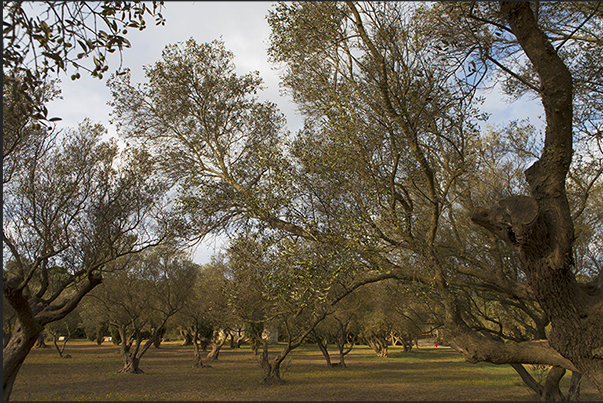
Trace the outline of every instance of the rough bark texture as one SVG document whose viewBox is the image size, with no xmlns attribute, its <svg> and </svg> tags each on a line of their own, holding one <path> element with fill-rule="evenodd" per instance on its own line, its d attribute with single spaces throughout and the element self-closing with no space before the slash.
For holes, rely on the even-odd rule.
<svg viewBox="0 0 603 403">
<path fill-rule="evenodd" d="M 289 344 L 283 353 L 278 355 L 271 361 L 269 360 L 268 355 L 268 344 L 266 340 L 262 340 L 262 352 L 258 355 L 258 359 L 262 368 L 263 372 L 262 383 L 269 385 L 279 384 L 282 383 L 280 372 L 280 366 L 282 362 L 286 356 L 291 350 Z"/>
<path fill-rule="evenodd" d="M 581 384 L 582 374 L 581 374 L 577 372 L 572 372 L 572 376 L 570 381 L 570 385 L 568 391 L 568 401 L 575 401 L 579 400 L 580 392 L 580 388 Z"/>
<path fill-rule="evenodd" d="M 366 344 L 370 346 L 374 351 L 376 355 L 380 357 L 387 358 L 388 356 L 388 347 L 386 339 L 373 334 L 369 334 L 364 336 L 363 338 Z"/>
<path fill-rule="evenodd" d="M 448 305 L 446 322 L 447 340 L 450 346 L 461 353 L 469 363 L 488 362 L 496 364 L 533 364 L 556 365 L 573 371 L 577 370 L 571 361 L 565 358 L 549 345 L 548 340 L 540 340 L 517 343 L 505 343 L 492 337 L 477 333 L 472 330 L 465 324 L 451 298 L 444 301 Z"/>
<path fill-rule="evenodd" d="M 224 337 L 224 338 L 216 340 L 211 344 L 211 349 L 209 353 L 207 355 L 207 359 L 210 360 L 214 361 L 218 360 L 219 354 L 223 345 L 224 345 L 226 341 L 226 337 Z"/>
<path fill-rule="evenodd" d="M 139 368 L 140 359 L 137 355 L 141 340 L 140 332 L 135 332 L 135 336 L 131 337 L 128 337 L 126 325 L 122 324 L 119 328 L 119 331 L 122 342 L 120 346 L 120 350 L 124 363 L 123 368 L 117 372 L 120 373 L 125 373 L 140 374 L 145 372 Z M 134 344 L 134 350 L 131 349 Z"/>
<path fill-rule="evenodd" d="M 573 263 L 572 246 L 574 230 L 565 189 L 565 181 L 572 157 L 572 98 L 573 86 L 571 73 L 539 27 L 528 2 L 501 2 L 501 11 L 522 48 L 534 67 L 540 79 L 540 93 L 546 116 L 545 144 L 541 157 L 525 173 L 531 192 L 533 200 L 524 199 L 524 204 L 531 206 L 527 217 L 517 208 L 509 207 L 505 201 L 487 211 L 489 224 L 496 229 L 505 228 L 508 234 L 498 234 L 520 251 L 528 281 L 539 303 L 550 318 L 552 327 L 549 339 L 551 346 L 569 360 L 603 393 L 603 296 L 600 289 L 589 292 L 578 284 L 572 272 Z M 509 221 L 498 219 L 507 212 Z"/>
<path fill-rule="evenodd" d="M 533 390 L 541 401 L 563 401 L 567 399 L 561 392 L 559 384 L 566 371 L 564 368 L 557 366 L 553 366 L 548 372 L 544 384 L 538 383 L 521 364 L 512 364 L 512 366 L 520 376 L 526 385 Z"/>
<path fill-rule="evenodd" d="M 3 350 L 3 399 L 8 402 L 11 391 L 18 372 L 27 355 L 36 342 L 43 329 L 40 325 L 31 318 L 25 317 L 23 323 L 18 318 L 16 323 L 15 330 L 12 335 L 10 340 L 7 345 Z"/>
<path fill-rule="evenodd" d="M 17 316 L 15 328 L 8 343 L 3 349 L 3 399 L 8 402 L 14 382 L 24 360 L 40 336 L 46 324 L 61 319 L 74 310 L 81 299 L 95 287 L 103 281 L 100 273 L 89 273 L 87 280 L 75 294 L 59 306 L 42 306 L 33 304 L 24 296 L 22 287 L 20 286 L 22 279 L 16 277 L 6 281 L 3 285 L 4 296 L 15 312 Z"/>
</svg>

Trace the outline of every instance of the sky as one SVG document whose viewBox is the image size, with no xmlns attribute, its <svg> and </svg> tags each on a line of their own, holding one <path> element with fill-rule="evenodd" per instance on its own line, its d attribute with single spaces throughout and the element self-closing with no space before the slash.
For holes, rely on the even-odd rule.
<svg viewBox="0 0 603 403">
<path fill-rule="evenodd" d="M 144 82 L 143 66 L 152 64 L 161 58 L 161 53 L 166 45 L 185 41 L 192 37 L 199 43 L 222 38 L 226 48 L 233 51 L 237 74 L 244 74 L 257 69 L 264 81 L 265 90 L 257 96 L 262 100 L 269 100 L 276 103 L 287 118 L 287 128 L 293 134 L 303 127 L 303 120 L 291 98 L 282 94 L 279 85 L 280 81 L 278 67 L 269 63 L 267 53 L 270 30 L 266 17 L 274 2 L 264 1 L 176 1 L 167 1 L 162 13 L 166 21 L 165 26 L 155 26 L 152 19 L 147 19 L 147 27 L 144 31 L 130 30 L 127 37 L 132 46 L 122 52 L 123 66 L 131 69 L 132 83 Z M 115 129 L 109 122 L 111 109 L 106 103 L 112 98 L 104 77 L 103 81 L 82 73 L 82 78 L 74 81 L 63 75 L 61 79 L 62 99 L 54 101 L 48 105 L 49 116 L 59 116 L 63 120 L 57 123 L 58 128 L 75 127 L 87 117 L 107 127 L 109 136 L 116 135 Z M 528 117 L 536 125 L 543 113 L 542 106 L 538 101 L 524 100 L 510 104 L 495 90 L 486 94 L 486 101 L 482 107 L 484 111 L 491 113 L 490 123 L 503 125 L 511 119 L 520 119 Z M 207 263 L 210 258 L 224 243 L 223 238 L 208 238 L 197 247 L 193 258 L 196 263 Z M 119 57 L 115 54 L 108 58 L 111 73 L 119 63 Z"/>
</svg>

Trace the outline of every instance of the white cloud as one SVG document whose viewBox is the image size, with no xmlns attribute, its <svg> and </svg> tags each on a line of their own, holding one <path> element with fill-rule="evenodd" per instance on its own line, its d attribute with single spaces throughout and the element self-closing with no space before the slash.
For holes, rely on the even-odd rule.
<svg viewBox="0 0 603 403">
<path fill-rule="evenodd" d="M 544 110 L 542 104 L 539 100 L 534 100 L 532 96 L 526 95 L 514 102 L 509 102 L 508 96 L 503 93 L 498 83 L 493 89 L 487 91 L 483 91 L 482 94 L 486 98 L 484 103 L 480 109 L 485 112 L 492 114 L 487 123 L 505 126 L 512 120 L 520 120 L 528 118 L 535 127 L 544 129 Z"/>
</svg>

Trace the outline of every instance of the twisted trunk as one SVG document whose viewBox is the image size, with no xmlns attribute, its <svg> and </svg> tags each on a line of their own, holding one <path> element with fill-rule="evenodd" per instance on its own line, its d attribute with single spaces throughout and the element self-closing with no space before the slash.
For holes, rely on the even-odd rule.
<svg viewBox="0 0 603 403">
<path fill-rule="evenodd" d="M 366 344 L 370 346 L 373 349 L 377 356 L 385 358 L 389 357 L 388 356 L 388 346 L 385 337 L 380 337 L 374 334 L 370 334 L 363 337 Z"/>
<path fill-rule="evenodd" d="M 184 346 L 188 346 L 193 344 L 193 336 L 190 330 L 191 329 L 180 329 L 179 332 L 182 338 L 183 338 L 183 342 L 182 345 Z"/>
<path fill-rule="evenodd" d="M 142 333 L 141 329 L 134 327 L 131 335 L 128 335 L 128 324 L 119 324 L 118 327 L 120 336 L 122 340 L 120 349 L 124 364 L 123 368 L 117 372 L 120 373 L 126 373 L 141 374 L 145 372 L 139 367 L 140 360 L 149 348 L 154 345 L 160 333 L 161 328 L 167 319 L 165 319 L 163 324 L 158 328 L 151 329 L 151 334 L 148 340 L 142 345 Z"/>
<path fill-rule="evenodd" d="M 573 265 L 572 243 L 574 238 L 574 230 L 565 188 L 565 181 L 572 157 L 572 121 L 573 109 L 572 98 L 573 86 L 571 73 L 539 27 L 528 2 L 501 2 L 501 12 L 525 53 L 533 65 L 540 79 L 540 93 L 546 116 L 545 144 L 541 157 L 525 173 L 532 197 L 514 197 L 502 200 L 495 206 L 477 211 L 472 218 L 477 223 L 494 232 L 520 252 L 528 282 L 538 302 L 551 320 L 550 345 L 568 360 L 603 393 L 603 294 L 599 283 L 589 287 L 578 284 L 572 271 Z"/>
<path fill-rule="evenodd" d="M 581 374 L 573 372 L 567 396 L 562 393 L 559 385 L 562 378 L 566 372 L 565 368 L 554 366 L 548 371 L 544 384 L 541 384 L 533 378 L 531 374 L 520 364 L 511 364 L 514 370 L 518 373 L 525 384 L 533 390 L 541 401 L 557 401 L 578 400 Z"/>
<path fill-rule="evenodd" d="M 266 340 L 262 340 L 262 352 L 258 355 L 258 359 L 262 368 L 263 372 L 262 383 L 269 385 L 278 384 L 282 383 L 280 372 L 280 366 L 286 356 L 291 349 L 286 348 L 282 354 L 278 355 L 271 361 L 269 360 L 268 355 L 268 344 Z"/>
<path fill-rule="evenodd" d="M 48 323 L 62 319 L 68 314 L 73 311 L 82 298 L 103 281 L 100 273 L 88 273 L 87 280 L 77 292 L 58 306 L 51 305 L 44 307 L 37 307 L 35 313 L 28 298 L 23 295 L 23 289 L 20 285 L 23 279 L 16 277 L 4 282 L 3 287 L 4 296 L 15 312 L 17 317 L 15 324 L 15 329 L 3 350 L 3 399 L 8 402 L 17 375 L 25 359 L 42 333 L 44 326 Z"/>
<path fill-rule="evenodd" d="M 214 361 L 218 360 L 218 358 L 220 351 L 222 347 L 225 343 L 228 337 L 224 337 L 220 339 L 218 335 L 214 335 L 214 340 L 211 345 L 211 349 L 209 353 L 207 355 L 207 359 L 210 360 Z"/>
<path fill-rule="evenodd" d="M 194 360 L 193 367 L 204 368 L 209 368 L 212 366 L 208 365 L 204 365 L 202 362 L 201 355 L 201 349 L 202 351 L 200 344 L 199 332 L 197 329 L 192 337 L 192 343 L 194 347 Z"/>
</svg>

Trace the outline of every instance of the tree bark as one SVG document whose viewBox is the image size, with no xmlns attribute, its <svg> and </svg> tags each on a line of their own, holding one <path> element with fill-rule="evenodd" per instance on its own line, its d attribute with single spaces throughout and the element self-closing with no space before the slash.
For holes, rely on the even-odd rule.
<svg viewBox="0 0 603 403">
<path fill-rule="evenodd" d="M 18 318 L 15 325 L 15 329 L 7 345 L 3 350 L 3 399 L 8 402 L 14 382 L 23 362 L 31 349 L 36 342 L 43 329 L 44 328 L 37 323 L 31 317 L 30 320 L 24 320 L 22 324 Z"/>
<path fill-rule="evenodd" d="M 554 366 L 548 371 L 544 384 L 538 383 L 521 364 L 511 364 L 511 365 L 521 377 L 525 384 L 533 390 L 541 401 L 565 401 L 566 399 L 562 393 L 559 386 L 560 382 L 566 371 L 564 367 Z"/>
<path fill-rule="evenodd" d="M 138 329 L 134 329 L 132 336 L 128 336 L 127 325 L 121 324 L 119 327 L 119 332 L 122 342 L 120 346 L 120 350 L 124 364 L 123 368 L 117 372 L 120 373 L 125 373 L 140 374 L 145 372 L 139 368 L 140 358 L 138 356 L 138 352 L 142 339 L 141 333 Z M 133 346 L 135 350 L 131 350 Z"/>
<path fill-rule="evenodd" d="M 227 339 L 226 337 L 221 338 L 223 339 L 218 339 L 217 335 L 211 345 L 211 349 L 209 353 L 207 355 L 207 359 L 213 361 L 219 360 L 218 359 L 218 357 L 222 347 L 225 343 Z"/>
<path fill-rule="evenodd" d="M 328 350 L 328 342 L 320 337 L 316 337 L 316 341 L 318 346 L 326 361 L 327 367 L 331 367 L 334 365 L 331 363 L 331 359 Z"/>
<path fill-rule="evenodd" d="M 375 351 L 376 355 L 380 357 L 387 358 L 388 356 L 388 350 L 387 341 L 383 338 L 382 338 L 372 334 L 364 337 L 365 342 Z"/>
<path fill-rule="evenodd" d="M 350 345 L 346 350 L 345 345 L 345 341 L 338 340 L 337 345 L 338 347 L 340 360 L 339 363 L 335 364 L 343 368 L 347 368 L 347 364 L 345 362 L 345 356 L 352 351 L 352 350 L 354 346 L 354 341 L 350 342 Z"/>
<path fill-rule="evenodd" d="M 568 391 L 568 396 L 567 400 L 570 401 L 575 401 L 579 400 L 582 374 L 578 372 L 572 372 L 572 376 L 570 381 L 570 385 Z"/>
<path fill-rule="evenodd" d="M 45 324 L 61 319 L 75 309 L 81 298 L 103 281 L 100 273 L 89 273 L 87 281 L 72 297 L 59 306 L 50 306 L 38 308 L 34 315 L 30 302 L 23 294 L 23 289 L 20 285 L 22 279 L 14 277 L 7 281 L 3 285 L 4 296 L 15 312 L 17 317 L 15 324 L 15 329 L 8 343 L 3 349 L 3 397 L 5 401 L 9 400 L 14 382 L 23 362 L 43 331 Z"/>
<path fill-rule="evenodd" d="M 546 378 L 544 385 L 542 394 L 540 398 L 544 401 L 564 401 L 565 398 L 561 391 L 559 387 L 559 383 L 561 379 L 564 375 L 566 371 L 564 368 L 557 366 L 553 366 L 549 371 Z"/>
<path fill-rule="evenodd" d="M 287 353 L 289 352 L 288 346 L 285 350 L 284 354 L 277 355 L 272 361 L 269 360 L 268 355 L 268 344 L 266 340 L 262 340 L 262 352 L 258 355 L 258 359 L 263 370 L 262 383 L 269 385 L 279 384 L 283 382 L 280 375 L 280 366 Z"/>
<path fill-rule="evenodd" d="M 339 324 L 339 332 L 337 340 L 337 345 L 340 359 L 337 365 L 343 368 L 347 368 L 345 361 L 345 356 L 350 353 L 353 348 L 355 343 L 355 339 L 348 334 L 348 328 L 349 322 L 347 323 L 338 320 Z M 349 343 L 349 346 L 346 350 L 345 346 Z"/>
<path fill-rule="evenodd" d="M 538 302 L 551 320 L 550 345 L 568 360 L 603 393 L 603 302 L 600 289 L 590 293 L 578 284 L 572 272 L 573 264 L 572 244 L 574 237 L 574 230 L 565 188 L 565 181 L 572 157 L 572 123 L 573 107 L 572 100 L 573 86 L 571 73 L 539 27 L 528 2 L 501 2 L 501 12 L 533 66 L 540 79 L 540 93 L 546 116 L 545 142 L 541 157 L 524 172 L 533 197 L 510 198 L 503 200 L 496 206 L 478 211 L 473 217 L 475 222 L 493 231 L 520 252 L 528 282 Z"/>
<path fill-rule="evenodd" d="M 47 348 L 48 346 L 45 342 L 45 336 L 43 332 L 38 335 L 38 338 L 35 343 L 34 348 L 41 348 L 39 349 Z"/>
<path fill-rule="evenodd" d="M 202 368 L 211 368 L 211 366 L 210 365 L 206 365 L 202 363 L 201 354 L 201 350 L 200 343 L 198 335 L 198 331 L 196 331 L 192 339 L 192 343 L 194 347 L 194 360 L 193 367 Z"/>
<path fill-rule="evenodd" d="M 180 329 L 179 332 L 183 340 L 182 346 L 188 346 L 193 344 L 193 337 L 190 330 L 188 329 Z"/>
</svg>

